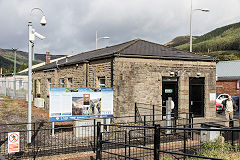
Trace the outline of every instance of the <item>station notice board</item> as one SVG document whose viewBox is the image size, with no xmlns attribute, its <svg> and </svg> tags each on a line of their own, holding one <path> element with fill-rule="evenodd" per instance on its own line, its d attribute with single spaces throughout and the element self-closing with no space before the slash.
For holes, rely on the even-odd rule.
<svg viewBox="0 0 240 160">
<path fill-rule="evenodd" d="M 20 147 L 19 143 L 20 139 L 19 141 L 20 137 L 20 133 L 18 132 L 11 132 L 9 133 L 8 134 L 8 153 L 20 152 L 19 151 L 19 147 Z"/>
</svg>

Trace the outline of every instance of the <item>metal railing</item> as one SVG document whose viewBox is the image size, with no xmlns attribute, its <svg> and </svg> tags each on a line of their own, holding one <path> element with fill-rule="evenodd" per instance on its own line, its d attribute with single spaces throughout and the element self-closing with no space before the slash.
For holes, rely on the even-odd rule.
<svg viewBox="0 0 240 160">
<path fill-rule="evenodd" d="M 57 125 L 54 127 L 56 128 L 51 128 L 51 122 L 42 122 L 40 123 L 33 123 L 33 127 L 31 131 L 32 133 L 32 143 L 28 144 L 27 141 L 27 134 L 28 130 L 26 128 L 27 123 L 11 124 L 4 124 L 0 125 L 1 130 L 0 133 L 0 155 L 8 159 L 23 158 L 30 157 L 34 158 L 43 156 L 47 156 L 59 154 L 80 152 L 87 151 L 95 151 L 96 135 L 96 123 L 93 123 L 93 125 L 79 126 L 65 125 Z M 12 132 L 19 132 L 20 136 L 20 148 L 19 152 L 8 154 L 8 133 Z M 14 127 L 16 129 L 10 129 Z M 55 130 L 53 135 L 53 129 Z"/>
<path fill-rule="evenodd" d="M 215 154 L 210 155 L 206 154 L 212 149 L 217 149 L 230 153 L 239 152 L 239 138 L 240 128 L 188 128 L 188 125 L 181 126 L 175 127 L 161 127 L 160 125 L 150 126 L 142 126 L 116 125 L 112 124 L 108 125 L 103 125 L 99 123 L 97 125 L 97 149 L 96 158 L 97 160 L 104 159 L 132 159 L 136 160 L 147 159 L 151 159 L 158 160 L 163 158 L 178 159 L 194 158 L 211 159 L 222 159 L 220 154 L 219 158 L 213 155 Z M 105 126 L 109 127 L 109 131 L 101 131 L 101 126 Z M 171 134 L 168 134 L 167 130 L 172 130 Z"/>
<path fill-rule="evenodd" d="M 31 130 L 32 134 L 31 144 L 27 143 L 27 123 L 4 124 L 0 124 L 0 155 L 5 157 L 7 159 L 34 157 L 33 158 L 44 156 L 49 156 L 57 154 L 73 153 L 76 152 L 91 151 L 95 152 L 97 144 L 97 119 L 94 119 L 85 121 L 86 120 L 82 120 L 83 124 L 77 124 L 74 122 L 55 122 L 55 126 L 56 127 L 52 128 L 52 122 L 38 122 L 32 123 L 32 128 Z M 114 117 L 111 121 L 112 125 L 114 123 L 120 125 L 132 125 L 136 126 L 139 125 L 152 126 L 152 124 L 160 124 L 164 126 L 165 123 L 164 120 L 152 122 L 151 115 L 143 115 L 143 122 L 139 123 L 134 123 L 134 116 L 120 117 Z M 16 153 L 12 154 L 8 154 L 8 136 L 7 138 L 9 132 L 20 132 L 20 151 Z M 112 131 L 115 127 L 110 125 L 101 125 L 101 131 L 106 131 L 104 132 Z M 148 145 L 148 135 L 150 135 L 148 130 L 145 130 L 143 135 L 144 137 L 144 143 Z M 186 125 L 190 125 L 189 122 L 184 119 L 184 123 L 179 123 L 183 120 L 179 119 L 178 126 Z M 116 123 L 122 119 L 132 119 L 126 123 Z M 134 130 L 130 132 L 133 134 Z M 114 137 L 117 139 L 119 137 Z M 174 121 L 171 123 L 174 124 Z"/>
</svg>

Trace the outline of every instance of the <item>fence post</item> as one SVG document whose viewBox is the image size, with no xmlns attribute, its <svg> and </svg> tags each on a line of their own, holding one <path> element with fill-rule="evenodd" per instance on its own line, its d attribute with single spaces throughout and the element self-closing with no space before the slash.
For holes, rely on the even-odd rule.
<svg viewBox="0 0 240 160">
<path fill-rule="evenodd" d="M 144 137 L 144 147 L 146 144 L 146 130 L 144 126 L 144 135 L 143 139 Z M 145 127 L 146 125 L 146 115 L 144 115 L 144 125 Z"/>
<path fill-rule="evenodd" d="M 159 156 L 160 142 L 160 125 L 155 125 L 154 128 L 154 160 L 159 160 Z"/>
<path fill-rule="evenodd" d="M 232 129 L 232 146 L 234 146 L 234 133 Z M 234 128 L 234 121 L 232 119 L 232 128 Z"/>
<path fill-rule="evenodd" d="M 191 128 L 192 121 L 191 123 L 192 117 L 192 113 L 189 113 L 189 117 L 188 115 L 189 120 L 187 121 L 189 121 L 188 128 Z M 193 132 L 189 132 L 188 135 L 191 136 L 192 134 L 191 133 Z"/>
<path fill-rule="evenodd" d="M 153 104 L 153 127 L 155 124 L 155 106 Z"/>
<path fill-rule="evenodd" d="M 186 151 L 186 125 L 184 125 L 184 160 L 186 159 L 186 155 L 185 157 Z"/>
<path fill-rule="evenodd" d="M 124 145 L 125 149 L 125 160 L 127 159 L 127 130 L 125 130 L 125 147 Z"/>
<path fill-rule="evenodd" d="M 129 139 L 128 141 L 129 147 L 129 157 L 131 157 L 131 145 L 130 147 L 131 143 L 131 132 L 130 130 L 128 134 L 130 135 L 128 135 Z"/>
<path fill-rule="evenodd" d="M 94 119 L 94 150 L 93 148 L 95 154 L 96 150 L 96 119 Z"/>
<path fill-rule="evenodd" d="M 101 154 L 102 150 L 102 143 L 101 145 L 102 141 L 101 143 L 102 139 L 101 130 L 101 122 L 97 122 L 97 147 L 96 160 L 101 160 L 102 158 Z"/>
<path fill-rule="evenodd" d="M 137 103 L 135 101 L 135 118 L 134 116 L 135 120 L 135 124 L 137 120 L 136 121 L 137 115 Z"/>
</svg>

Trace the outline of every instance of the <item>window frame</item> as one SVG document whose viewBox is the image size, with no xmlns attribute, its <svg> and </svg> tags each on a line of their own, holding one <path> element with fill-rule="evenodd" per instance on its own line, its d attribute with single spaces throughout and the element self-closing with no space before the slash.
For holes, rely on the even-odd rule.
<svg viewBox="0 0 240 160">
<path fill-rule="evenodd" d="M 106 78 L 104 77 L 98 77 L 98 86 L 101 87 L 105 87 L 106 85 Z M 102 81 L 100 80 L 104 80 L 104 84 L 100 82 Z"/>
<path fill-rule="evenodd" d="M 59 81 L 59 87 L 64 87 L 65 83 L 64 78 L 60 78 Z"/>
</svg>

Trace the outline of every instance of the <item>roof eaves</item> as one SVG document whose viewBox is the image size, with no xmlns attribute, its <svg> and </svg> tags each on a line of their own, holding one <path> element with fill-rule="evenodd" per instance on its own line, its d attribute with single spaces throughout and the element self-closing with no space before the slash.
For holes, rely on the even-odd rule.
<svg viewBox="0 0 240 160">
<path fill-rule="evenodd" d="M 144 58 L 151 59 L 149 58 L 158 59 L 163 59 L 174 60 L 172 59 L 177 60 L 187 60 L 202 61 L 213 61 L 213 59 L 209 58 L 204 59 L 189 57 L 178 57 L 162 56 L 149 56 L 137 55 L 131 54 L 133 55 L 127 54 L 129 55 L 124 55 L 122 54 L 120 55 L 116 53 L 116 54 L 113 55 L 120 57 L 129 57 L 133 58 L 131 57 L 140 58 Z"/>
</svg>

